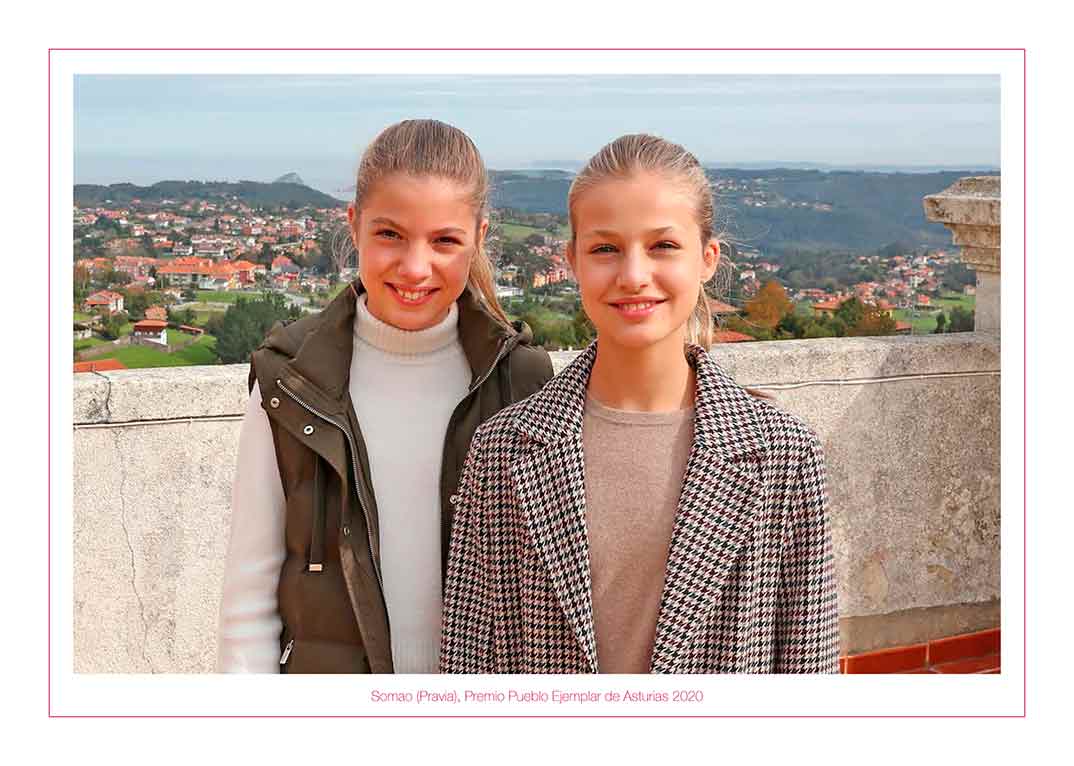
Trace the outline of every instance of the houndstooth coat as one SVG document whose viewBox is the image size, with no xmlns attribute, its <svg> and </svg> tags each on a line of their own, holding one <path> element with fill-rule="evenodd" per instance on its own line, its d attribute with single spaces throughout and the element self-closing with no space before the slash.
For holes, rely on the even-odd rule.
<svg viewBox="0 0 1074 766">
<path fill-rule="evenodd" d="M 838 622 L 825 468 L 819 439 L 802 421 L 740 388 L 700 346 L 687 346 L 687 358 L 696 371 L 695 434 L 676 513 L 650 670 L 654 673 L 838 673 Z M 445 589 L 441 671 L 459 673 L 598 673 L 586 524 L 582 424 L 587 384 L 596 353 L 595 342 L 537 393 L 490 418 L 475 434 L 454 501 L 456 510 Z"/>
</svg>

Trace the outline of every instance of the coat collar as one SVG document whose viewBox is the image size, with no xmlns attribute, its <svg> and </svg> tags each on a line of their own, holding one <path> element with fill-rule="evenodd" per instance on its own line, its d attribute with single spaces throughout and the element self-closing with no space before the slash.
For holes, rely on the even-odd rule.
<svg viewBox="0 0 1074 766">
<path fill-rule="evenodd" d="M 317 316 L 314 326 L 304 335 L 288 366 L 289 372 L 298 378 L 291 383 L 302 387 L 304 394 L 313 397 L 321 407 L 339 413 L 344 412 L 347 406 L 350 369 L 353 351 L 355 314 L 358 297 L 366 290 L 357 278 L 345 289 Z M 493 317 L 474 290 L 468 286 L 458 300 L 459 318 L 459 340 L 472 371 L 472 381 L 477 381 L 509 346 L 528 342 L 533 338 L 528 328 L 519 322 L 510 328 Z"/>
<path fill-rule="evenodd" d="M 762 516 L 763 495 L 757 461 L 746 459 L 765 445 L 752 396 L 736 384 L 700 346 L 687 346 L 687 359 L 696 371 L 694 438 L 678 501 L 651 663 L 651 672 L 675 672 L 737 564 L 740 550 L 752 538 L 754 526 Z M 558 376 L 520 406 L 515 426 L 537 444 L 511 465 L 515 488 L 535 544 L 547 569 L 563 613 L 592 673 L 598 672 L 586 514 L 582 430 L 586 390 L 596 354 L 595 342 Z"/>
<path fill-rule="evenodd" d="M 764 439 L 752 396 L 734 381 L 700 345 L 688 344 L 685 351 L 688 362 L 696 371 L 695 417 L 695 441 L 713 449 L 726 459 L 734 459 L 759 450 L 764 447 Z M 548 444 L 581 434 L 588 383 L 597 352 L 597 341 L 594 341 L 568 366 L 522 405 L 515 423 L 517 428 L 530 438 L 542 444 Z"/>
</svg>

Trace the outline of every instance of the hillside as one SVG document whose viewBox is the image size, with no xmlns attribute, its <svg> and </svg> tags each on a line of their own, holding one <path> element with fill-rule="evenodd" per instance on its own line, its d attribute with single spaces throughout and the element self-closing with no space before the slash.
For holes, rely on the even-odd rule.
<svg viewBox="0 0 1074 766">
<path fill-rule="evenodd" d="M 331 208 L 346 205 L 342 201 L 304 185 L 288 182 L 265 183 L 250 181 L 227 182 L 175 181 L 162 181 L 146 187 L 125 183 L 107 185 L 74 185 L 74 204 L 81 206 L 90 206 L 108 204 L 126 204 L 135 199 L 159 202 L 166 199 L 179 200 L 193 199 L 206 200 L 225 198 L 241 201 L 253 207 L 275 208 L 280 207 L 298 208 L 302 207 Z"/>
<path fill-rule="evenodd" d="M 873 250 L 896 240 L 915 245 L 943 246 L 950 243 L 950 236 L 943 226 L 925 221 L 921 198 L 942 190 L 962 176 L 977 174 L 981 171 L 950 171 L 922 173 L 808 170 L 787 168 L 756 170 L 733 168 L 710 168 L 706 171 L 717 192 L 717 226 L 743 245 L 775 253 L 800 249 Z M 572 175 L 562 171 L 492 171 L 492 206 L 532 212 L 566 213 L 565 202 Z"/>
</svg>

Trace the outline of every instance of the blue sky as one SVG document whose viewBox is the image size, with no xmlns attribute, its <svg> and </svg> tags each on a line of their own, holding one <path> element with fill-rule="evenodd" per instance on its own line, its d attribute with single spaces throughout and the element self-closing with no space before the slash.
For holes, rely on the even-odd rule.
<svg viewBox="0 0 1074 766">
<path fill-rule="evenodd" d="M 348 185 L 362 147 L 385 125 L 410 117 L 436 117 L 461 127 L 475 140 L 490 168 L 565 167 L 584 160 L 614 136 L 630 132 L 653 132 L 682 143 L 708 165 L 800 163 L 838 167 L 941 166 L 954 169 L 998 168 L 1000 159 L 1000 77 L 960 75 L 792 75 L 440 76 L 80 75 L 75 78 L 75 179 L 76 183 L 153 182 L 164 179 L 267 180 L 295 170 L 311 185 L 328 191 Z"/>
</svg>

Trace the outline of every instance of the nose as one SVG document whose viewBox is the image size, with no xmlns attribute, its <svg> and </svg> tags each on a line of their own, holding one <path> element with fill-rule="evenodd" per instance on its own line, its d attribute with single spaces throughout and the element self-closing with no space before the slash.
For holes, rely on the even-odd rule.
<svg viewBox="0 0 1074 766">
<path fill-rule="evenodd" d="M 617 277 L 618 287 L 627 292 L 639 292 L 651 282 L 651 272 L 649 260 L 644 248 L 638 247 L 632 247 L 625 252 L 623 257 L 620 261 L 620 266 Z"/>
<path fill-rule="evenodd" d="M 397 272 L 401 278 L 409 282 L 418 283 L 431 275 L 431 253 L 420 243 L 413 243 L 402 256 L 397 267 Z"/>
</svg>

